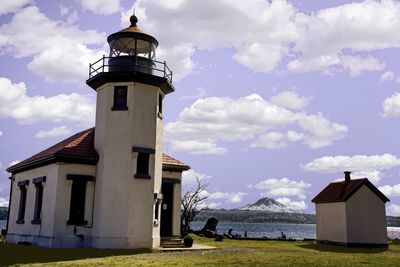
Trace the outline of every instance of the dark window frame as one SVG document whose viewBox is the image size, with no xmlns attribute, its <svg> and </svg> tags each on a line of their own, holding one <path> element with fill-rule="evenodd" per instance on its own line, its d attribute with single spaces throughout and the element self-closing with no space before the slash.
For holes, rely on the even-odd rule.
<svg viewBox="0 0 400 267">
<path fill-rule="evenodd" d="M 112 110 L 127 110 L 128 108 L 127 104 L 128 90 L 128 86 L 114 86 L 114 93 Z"/>
<path fill-rule="evenodd" d="M 43 184 L 46 180 L 46 177 L 44 176 L 42 177 L 34 178 L 33 181 L 32 181 L 35 186 L 36 190 L 35 199 L 34 213 L 33 220 L 30 222 L 33 224 L 41 224 L 41 215 L 42 211 L 43 197 L 44 189 Z"/>
<path fill-rule="evenodd" d="M 150 153 L 140 152 L 138 152 L 136 168 L 136 171 L 135 178 L 149 179 L 151 178 L 149 174 L 150 157 Z"/>
<path fill-rule="evenodd" d="M 158 113 L 157 113 L 159 118 L 162 119 L 163 117 L 163 95 L 160 93 L 159 92 L 158 99 Z"/>
<path fill-rule="evenodd" d="M 18 215 L 16 223 L 19 224 L 24 224 L 25 213 L 26 209 L 27 192 L 27 188 L 26 188 L 29 184 L 29 180 L 22 180 L 24 181 L 19 181 L 17 184 L 20 190 L 20 201 L 19 206 Z"/>
<path fill-rule="evenodd" d="M 67 180 L 72 180 L 70 204 L 69 218 L 67 222 L 68 225 L 85 225 L 89 223 L 85 218 L 86 193 L 87 183 L 89 181 L 94 181 L 94 176 L 87 175 L 83 175 L 67 174 Z"/>
</svg>

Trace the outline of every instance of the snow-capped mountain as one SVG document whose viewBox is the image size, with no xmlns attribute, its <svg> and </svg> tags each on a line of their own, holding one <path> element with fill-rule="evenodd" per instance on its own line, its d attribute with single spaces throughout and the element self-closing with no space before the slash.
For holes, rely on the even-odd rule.
<svg viewBox="0 0 400 267">
<path fill-rule="evenodd" d="M 284 205 L 273 199 L 267 197 L 257 200 L 255 203 L 246 205 L 246 206 L 237 209 L 240 210 L 251 210 L 258 211 L 277 212 L 284 212 L 291 213 L 295 212 L 295 211 L 288 208 Z"/>
</svg>

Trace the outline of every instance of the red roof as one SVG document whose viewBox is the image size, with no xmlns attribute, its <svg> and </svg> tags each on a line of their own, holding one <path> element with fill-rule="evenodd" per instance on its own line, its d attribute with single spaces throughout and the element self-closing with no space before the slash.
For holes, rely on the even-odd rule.
<svg viewBox="0 0 400 267">
<path fill-rule="evenodd" d="M 162 162 L 163 166 L 163 169 L 167 170 L 170 169 L 178 169 L 183 171 L 191 169 L 190 168 L 190 167 L 182 162 L 175 159 L 165 154 L 163 154 Z"/>
<path fill-rule="evenodd" d="M 315 197 L 314 197 L 311 202 L 318 203 L 342 202 L 346 201 L 356 192 L 364 185 L 366 186 L 382 200 L 386 203 L 386 202 L 391 201 L 387 197 L 366 178 L 361 179 L 353 179 L 349 181 L 336 182 L 330 184 L 324 189 Z"/>
<path fill-rule="evenodd" d="M 57 162 L 79 163 L 83 164 L 96 165 L 98 161 L 99 156 L 94 147 L 94 142 L 95 128 L 91 128 L 78 133 L 44 150 L 6 169 L 8 172 L 15 173 L 42 166 Z M 182 171 L 190 169 L 190 167 L 179 161 L 167 155 L 163 154 L 163 168 Z"/>
</svg>

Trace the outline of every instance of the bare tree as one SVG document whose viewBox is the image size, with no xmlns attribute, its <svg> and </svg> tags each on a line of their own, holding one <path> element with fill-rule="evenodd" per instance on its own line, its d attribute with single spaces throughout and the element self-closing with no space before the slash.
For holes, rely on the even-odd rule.
<svg viewBox="0 0 400 267">
<path fill-rule="evenodd" d="M 202 194 L 208 186 L 210 184 L 202 184 L 200 180 L 196 176 L 196 186 L 190 190 L 186 192 L 182 198 L 181 203 L 181 226 L 182 224 L 181 230 L 183 237 L 189 232 L 191 223 L 195 217 L 203 208 L 199 208 L 199 206 L 208 196 Z"/>
</svg>

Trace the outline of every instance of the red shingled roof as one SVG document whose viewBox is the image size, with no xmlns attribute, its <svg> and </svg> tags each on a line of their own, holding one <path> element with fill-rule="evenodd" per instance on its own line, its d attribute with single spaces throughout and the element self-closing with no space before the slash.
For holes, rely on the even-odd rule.
<svg viewBox="0 0 400 267">
<path fill-rule="evenodd" d="M 346 201 L 357 191 L 364 185 L 366 186 L 381 199 L 385 202 L 391 201 L 387 197 L 366 178 L 361 179 L 354 179 L 349 181 L 337 182 L 329 184 L 326 188 L 321 191 L 317 196 L 312 199 L 312 202 L 317 203 L 343 202 Z"/>
<path fill-rule="evenodd" d="M 78 133 L 24 160 L 8 168 L 7 171 L 12 173 L 26 170 L 56 162 L 61 162 L 82 163 L 94 165 L 98 162 L 99 157 L 94 147 L 94 135 L 95 129 L 91 128 Z"/>
<path fill-rule="evenodd" d="M 91 128 L 78 133 L 24 160 L 8 168 L 7 171 L 13 173 L 19 172 L 46 165 L 57 162 L 62 162 L 77 163 L 95 165 L 97 164 L 99 157 L 94 147 L 94 138 L 95 128 Z M 184 171 L 190 169 L 190 167 L 179 161 L 167 155 L 163 154 L 163 169 Z"/>
<path fill-rule="evenodd" d="M 174 169 L 183 170 L 181 171 L 189 170 L 190 168 L 189 166 L 165 154 L 163 154 L 162 162 L 163 164 L 163 169 L 167 170 L 170 169 Z"/>
</svg>

